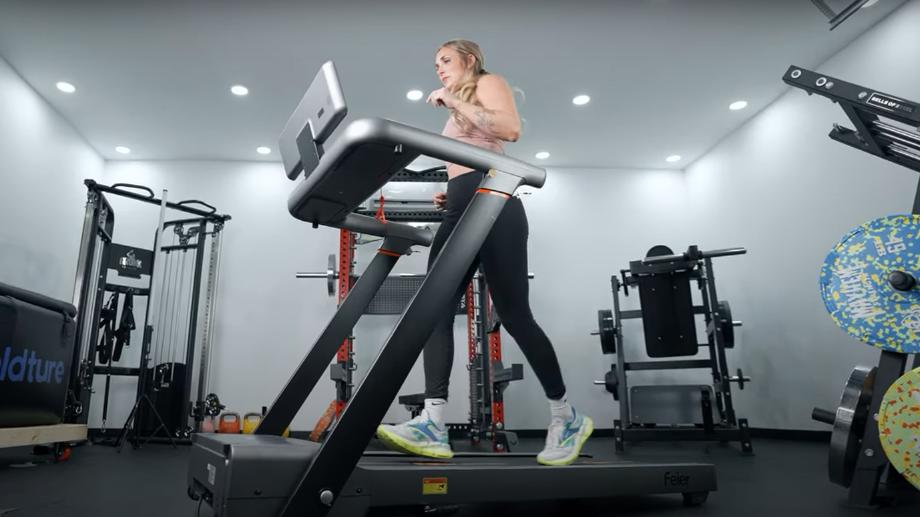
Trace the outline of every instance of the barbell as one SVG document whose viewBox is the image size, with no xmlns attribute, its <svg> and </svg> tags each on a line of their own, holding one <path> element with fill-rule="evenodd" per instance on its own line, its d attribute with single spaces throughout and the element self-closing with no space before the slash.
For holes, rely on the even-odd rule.
<svg viewBox="0 0 920 517">
<path fill-rule="evenodd" d="M 328 296 L 335 296 L 336 281 L 339 277 L 339 273 L 337 269 L 336 258 L 334 254 L 328 254 L 328 264 L 326 272 L 322 273 L 316 272 L 299 272 L 295 274 L 295 277 L 299 279 L 316 279 L 325 278 L 327 281 Z"/>
</svg>

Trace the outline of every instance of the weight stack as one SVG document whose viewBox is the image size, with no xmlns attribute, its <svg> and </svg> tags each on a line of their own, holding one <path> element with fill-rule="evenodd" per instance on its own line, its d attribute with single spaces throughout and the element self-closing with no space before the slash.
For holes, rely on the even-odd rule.
<svg viewBox="0 0 920 517">
<path fill-rule="evenodd" d="M 0 283 L 0 427 L 14 427 L 52 425 L 60 423 L 63 419 L 75 341 L 75 309 L 72 305 L 35 293 Z"/>
<path fill-rule="evenodd" d="M 186 365 L 182 363 L 163 363 L 157 366 L 166 372 L 172 367 L 171 379 L 166 386 L 160 381 L 170 375 L 166 373 L 157 374 L 157 368 L 149 368 L 145 369 L 147 393 L 148 397 L 165 424 L 169 433 L 184 430 L 188 424 L 188 418 L 183 418 L 182 410 L 183 400 L 188 392 L 186 385 Z M 156 416 L 145 403 L 139 407 L 139 430 L 141 435 L 146 436 L 167 437 L 163 429 L 157 429 L 160 424 Z"/>
</svg>

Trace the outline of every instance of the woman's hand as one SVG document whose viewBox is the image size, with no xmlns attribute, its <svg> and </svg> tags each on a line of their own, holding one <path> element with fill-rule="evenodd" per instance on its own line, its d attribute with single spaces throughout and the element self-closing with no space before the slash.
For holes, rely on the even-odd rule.
<svg viewBox="0 0 920 517">
<path fill-rule="evenodd" d="M 443 210 L 446 208 L 447 196 L 446 192 L 439 192 L 434 194 L 433 198 L 433 202 L 435 206 L 438 210 Z"/>
<path fill-rule="evenodd" d="M 445 87 L 432 91 L 429 95 L 426 102 L 436 107 L 445 107 L 449 109 L 455 109 L 460 100 Z"/>
</svg>

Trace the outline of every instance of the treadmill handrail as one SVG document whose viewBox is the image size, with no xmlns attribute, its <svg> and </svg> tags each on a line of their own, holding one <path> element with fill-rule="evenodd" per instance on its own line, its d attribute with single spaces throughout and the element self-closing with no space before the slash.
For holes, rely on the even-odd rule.
<svg viewBox="0 0 920 517">
<path fill-rule="evenodd" d="M 387 233 L 382 225 L 371 225 L 368 221 L 347 215 L 353 212 L 375 191 L 380 189 L 395 175 L 402 172 L 405 164 L 421 154 L 489 172 L 490 176 L 495 175 L 492 171 L 500 171 L 505 178 L 517 178 L 514 187 L 524 184 L 540 188 L 545 181 L 546 170 L 513 158 L 446 137 L 382 118 L 361 118 L 348 124 L 335 142 L 321 157 L 317 166 L 297 185 L 288 198 L 288 211 L 299 219 L 321 225 L 350 229 L 381 236 L 400 230 L 390 229 Z M 402 156 L 377 170 L 363 166 L 357 167 L 351 159 L 365 147 L 391 149 L 393 154 Z M 430 243 L 430 236 L 414 235 L 415 240 Z M 355 223 L 370 230 L 356 230 Z M 406 234 L 419 233 L 406 230 Z"/>
<path fill-rule="evenodd" d="M 531 165 L 516 159 L 456 140 L 390 120 L 381 118 L 362 118 L 350 122 L 343 130 L 340 136 L 321 158 L 318 165 L 295 190 L 292 196 L 308 194 L 300 199 L 289 199 L 289 208 L 304 202 L 319 184 L 337 172 L 331 165 L 324 167 L 330 160 L 337 160 L 347 155 L 346 149 L 357 147 L 365 143 L 384 141 L 395 146 L 407 146 L 406 151 L 421 154 L 460 165 L 486 171 L 494 169 L 522 178 L 524 184 L 539 188 L 544 184 L 546 175 L 545 169 Z M 387 183 L 390 178 L 404 169 L 400 168 L 376 176 L 378 183 L 374 190 L 378 189 Z M 347 209 L 352 212 L 358 206 L 352 206 Z"/>
<path fill-rule="evenodd" d="M 459 165 L 486 171 L 494 169 L 519 177 L 523 180 L 523 184 L 537 188 L 544 186 L 546 175 L 546 170 L 523 161 L 448 137 L 387 119 L 377 118 L 361 118 L 350 123 L 344 131 L 356 136 L 379 130 L 397 144 L 404 144 L 417 150 L 421 154 Z M 401 169 L 393 173 L 401 172 Z"/>
</svg>

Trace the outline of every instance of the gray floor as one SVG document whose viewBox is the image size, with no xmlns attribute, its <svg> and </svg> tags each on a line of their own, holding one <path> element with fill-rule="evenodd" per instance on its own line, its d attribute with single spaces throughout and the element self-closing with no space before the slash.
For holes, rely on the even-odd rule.
<svg viewBox="0 0 920 517">
<path fill-rule="evenodd" d="M 756 456 L 742 456 L 736 447 L 693 443 L 673 444 L 640 444 L 631 447 L 623 458 L 633 460 L 662 460 L 711 462 L 717 465 L 719 488 L 702 507 L 684 508 L 679 496 L 634 497 L 584 502 L 468 506 L 453 514 L 459 517 L 564 516 L 644 516 L 648 515 L 746 517 L 769 516 L 920 516 L 920 504 L 914 502 L 891 508 L 861 510 L 844 507 L 846 490 L 829 483 L 826 477 L 826 445 L 788 441 L 759 440 L 754 443 Z M 121 455 L 109 447 L 87 446 L 77 448 L 69 461 L 58 464 L 43 463 L 26 449 L 0 449 L 0 516 L 19 517 L 74 516 L 197 516 L 198 505 L 186 497 L 186 463 L 189 451 L 187 447 L 176 449 L 161 445 L 151 445 L 139 450 L 125 449 Z M 595 438 L 586 445 L 586 452 L 600 458 L 613 458 L 613 444 L 610 438 Z M 518 451 L 538 451 L 541 441 L 524 439 Z M 422 513 L 403 510 L 377 511 L 373 515 L 418 515 Z M 211 516 L 207 508 L 201 508 L 200 516 Z"/>
</svg>

